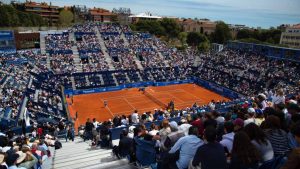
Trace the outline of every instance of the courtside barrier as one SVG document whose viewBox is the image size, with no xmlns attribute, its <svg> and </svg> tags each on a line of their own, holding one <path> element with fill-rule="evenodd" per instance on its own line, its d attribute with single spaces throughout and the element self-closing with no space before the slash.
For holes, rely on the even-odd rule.
<svg viewBox="0 0 300 169">
<path fill-rule="evenodd" d="M 165 86 L 178 84 L 193 83 L 194 83 L 205 88 L 209 90 L 211 90 L 221 95 L 231 99 L 244 98 L 244 96 L 236 92 L 225 87 L 219 85 L 215 83 L 200 79 L 196 77 L 192 77 L 191 79 L 177 81 L 161 82 L 155 82 L 151 81 L 147 82 L 142 82 L 125 84 L 117 86 L 99 88 L 91 89 L 78 90 L 66 89 L 64 93 L 67 95 L 77 95 L 84 94 L 99 93 L 104 92 L 121 90 L 127 88 L 135 88 L 149 86 Z"/>
<path fill-rule="evenodd" d="M 66 89 L 65 92 L 66 95 L 77 95 L 84 94 L 99 93 L 104 92 L 121 90 L 127 88 L 133 88 L 149 86 L 164 86 L 178 84 L 193 83 L 193 80 L 189 79 L 187 80 L 176 81 L 164 82 L 151 82 L 153 81 L 146 82 L 130 83 L 117 86 L 107 87 L 91 89 L 78 90 Z"/>
</svg>

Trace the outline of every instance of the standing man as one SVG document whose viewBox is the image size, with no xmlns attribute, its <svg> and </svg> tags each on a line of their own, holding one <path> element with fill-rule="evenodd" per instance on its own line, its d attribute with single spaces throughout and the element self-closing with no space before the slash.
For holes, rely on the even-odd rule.
<svg viewBox="0 0 300 169">
<path fill-rule="evenodd" d="M 104 100 L 104 107 L 107 107 L 107 100 Z"/>
<path fill-rule="evenodd" d="M 84 141 L 87 140 L 92 139 L 92 131 L 94 126 L 92 122 L 91 122 L 89 118 L 88 117 L 85 127 L 85 134 Z"/>
</svg>

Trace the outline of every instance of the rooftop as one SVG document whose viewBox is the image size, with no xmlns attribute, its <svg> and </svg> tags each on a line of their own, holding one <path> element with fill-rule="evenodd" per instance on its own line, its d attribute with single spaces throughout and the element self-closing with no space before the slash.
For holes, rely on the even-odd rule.
<svg viewBox="0 0 300 169">
<path fill-rule="evenodd" d="M 134 15 L 129 16 L 129 17 L 140 18 L 148 18 L 159 19 L 163 18 L 161 16 L 157 16 L 153 15 L 149 12 L 144 12 L 146 13 L 142 13 Z"/>
</svg>

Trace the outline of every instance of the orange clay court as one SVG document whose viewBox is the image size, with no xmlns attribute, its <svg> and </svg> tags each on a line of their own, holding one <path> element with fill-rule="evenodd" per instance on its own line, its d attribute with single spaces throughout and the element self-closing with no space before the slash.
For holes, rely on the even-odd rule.
<svg viewBox="0 0 300 169">
<path fill-rule="evenodd" d="M 117 91 L 107 92 L 89 94 L 73 95 L 73 104 L 71 104 L 71 98 L 67 98 L 68 106 L 70 112 L 70 116 L 74 118 L 77 111 L 78 117 L 75 123 L 76 126 L 78 126 L 85 123 L 88 117 L 89 119 L 95 118 L 99 121 L 104 121 L 112 118 L 116 115 L 127 115 L 131 114 L 134 110 L 138 110 L 139 114 L 149 111 L 153 112 L 154 109 L 158 109 L 163 108 L 161 105 L 154 101 L 137 88 L 133 88 L 129 89 L 125 89 Z M 166 105 L 172 100 L 173 100 L 175 104 L 175 108 L 180 109 L 192 106 L 196 101 L 198 105 L 208 104 L 212 100 L 225 100 L 227 101 L 230 100 L 222 96 L 204 88 L 194 84 L 180 84 L 178 85 L 161 86 L 157 87 L 152 86 L 146 88 L 146 92 L 152 95 L 158 100 Z M 107 107 L 104 106 L 104 101 L 108 102 L 107 103 Z"/>
</svg>

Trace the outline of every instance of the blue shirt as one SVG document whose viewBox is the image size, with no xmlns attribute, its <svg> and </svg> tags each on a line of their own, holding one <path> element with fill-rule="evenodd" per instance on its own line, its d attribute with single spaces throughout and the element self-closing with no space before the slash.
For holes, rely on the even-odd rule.
<svg viewBox="0 0 300 169">
<path fill-rule="evenodd" d="M 189 163 L 190 161 L 194 156 L 198 148 L 199 147 L 205 143 L 195 135 L 187 135 L 189 136 L 185 136 L 179 139 L 171 149 L 169 152 L 170 153 L 174 153 L 178 150 L 180 150 L 179 160 L 176 162 L 177 166 L 179 169 L 183 169 L 188 168 Z"/>
<path fill-rule="evenodd" d="M 291 132 L 289 132 L 288 135 L 288 139 L 290 148 L 294 149 L 300 147 L 299 143 L 297 142 L 295 138 Z"/>
</svg>

